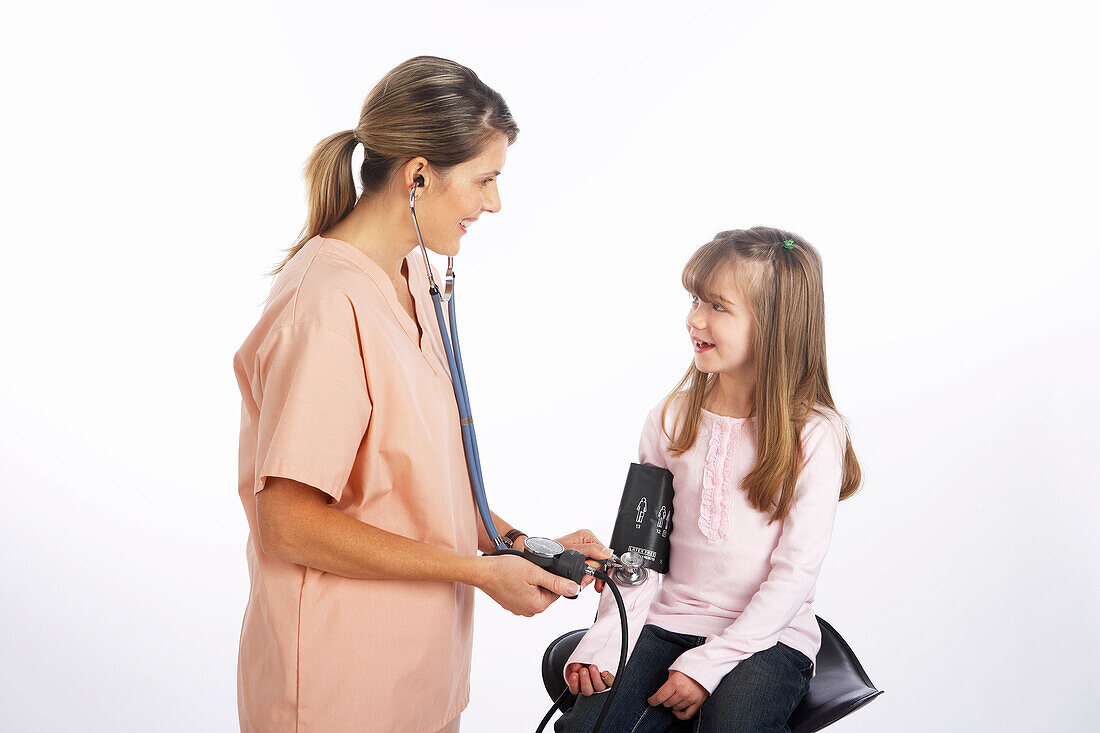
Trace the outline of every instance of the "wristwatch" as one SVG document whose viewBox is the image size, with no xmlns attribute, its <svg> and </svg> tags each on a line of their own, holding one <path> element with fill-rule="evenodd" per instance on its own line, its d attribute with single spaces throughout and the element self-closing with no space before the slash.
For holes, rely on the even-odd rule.
<svg viewBox="0 0 1100 733">
<path fill-rule="evenodd" d="M 520 530 L 513 528 L 502 538 L 507 547 L 512 548 L 520 536 L 528 536 Z"/>
</svg>

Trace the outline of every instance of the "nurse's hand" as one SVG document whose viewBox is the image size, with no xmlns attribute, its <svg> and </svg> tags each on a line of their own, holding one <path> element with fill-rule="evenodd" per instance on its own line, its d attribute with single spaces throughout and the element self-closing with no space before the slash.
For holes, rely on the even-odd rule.
<svg viewBox="0 0 1100 733">
<path fill-rule="evenodd" d="M 544 610 L 561 595 L 573 596 L 580 592 L 578 586 L 568 579 L 549 573 L 526 559 L 512 555 L 478 557 L 478 562 L 483 564 L 481 577 L 476 585 L 502 607 L 517 615 L 531 617 Z"/>
<path fill-rule="evenodd" d="M 574 549 L 595 560 L 590 560 L 587 564 L 594 569 L 602 567 L 602 563 L 596 561 L 609 559 L 612 554 L 611 550 L 602 544 L 590 530 L 582 529 L 560 538 L 556 540 L 567 549 Z M 593 582 L 594 578 L 586 575 L 581 584 L 582 588 Z M 597 580 L 595 588 L 597 592 L 602 592 L 604 582 Z"/>
</svg>

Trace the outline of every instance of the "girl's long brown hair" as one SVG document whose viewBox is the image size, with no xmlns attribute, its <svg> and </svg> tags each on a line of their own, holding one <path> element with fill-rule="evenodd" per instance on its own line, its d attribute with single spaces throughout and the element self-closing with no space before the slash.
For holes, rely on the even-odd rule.
<svg viewBox="0 0 1100 733">
<path fill-rule="evenodd" d="M 775 228 L 757 226 L 746 230 L 723 231 L 693 254 L 683 270 L 682 284 L 691 294 L 712 303 L 729 275 L 739 285 L 754 320 L 754 355 L 756 379 L 754 405 L 757 464 L 741 485 L 755 509 L 772 514 L 770 522 L 785 519 L 792 505 L 796 483 L 803 460 L 800 431 L 818 405 L 838 413 L 829 390 L 826 363 L 822 261 L 816 249 L 798 235 Z M 684 400 L 669 437 L 671 455 L 679 455 L 691 448 L 698 438 L 701 413 L 719 375 L 700 372 L 693 363 L 664 402 L 661 416 L 662 426 L 674 399 Z M 847 499 L 859 489 L 862 473 L 845 429 L 844 473 L 839 499 Z"/>
<path fill-rule="evenodd" d="M 478 156 L 491 136 L 503 133 L 512 144 L 520 132 L 502 96 L 482 82 L 472 70 L 451 60 L 432 56 L 420 56 L 407 60 L 390 71 L 374 86 L 363 104 L 357 128 L 333 134 L 317 144 L 304 169 L 308 192 L 308 219 L 296 241 L 272 273 L 276 275 L 307 241 L 338 223 L 352 211 L 357 200 L 351 159 L 356 145 L 363 143 L 364 155 L 360 176 L 364 195 L 382 191 L 394 170 L 415 157 L 424 157 L 440 172 Z"/>
</svg>

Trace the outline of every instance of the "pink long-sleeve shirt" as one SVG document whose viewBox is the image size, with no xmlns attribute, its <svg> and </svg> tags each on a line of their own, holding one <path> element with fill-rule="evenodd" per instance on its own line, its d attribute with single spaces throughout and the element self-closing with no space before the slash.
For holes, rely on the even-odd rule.
<svg viewBox="0 0 1100 733">
<path fill-rule="evenodd" d="M 770 515 L 751 506 L 740 483 L 755 465 L 757 456 L 753 430 L 755 418 L 730 418 L 703 411 L 698 439 L 693 447 L 676 458 L 668 454 L 669 441 L 660 425 L 660 404 L 649 413 L 640 439 L 639 462 L 670 469 L 674 477 L 673 525 L 669 573 L 662 576 L 651 571 L 645 585 L 621 589 L 629 618 L 628 652 L 632 651 L 643 625 L 653 624 L 674 632 L 708 637 L 703 645 L 684 652 L 670 667 L 691 677 L 711 692 L 739 662 L 782 641 L 814 660 L 822 639 L 811 604 L 817 577 L 828 548 L 842 481 L 847 431 L 839 415 L 819 405 L 800 433 L 804 462 L 796 484 L 795 501 L 786 519 L 768 525 Z M 568 661 L 594 665 L 612 672 L 616 669 L 620 648 L 619 616 L 611 592 L 605 588 L 600 600 L 598 616 Z M 676 399 L 666 418 L 670 430 L 682 400 Z"/>
</svg>

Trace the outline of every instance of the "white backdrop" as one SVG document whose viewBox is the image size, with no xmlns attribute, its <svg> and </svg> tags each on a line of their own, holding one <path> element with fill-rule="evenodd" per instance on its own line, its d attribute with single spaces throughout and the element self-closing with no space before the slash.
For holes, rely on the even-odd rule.
<svg viewBox="0 0 1100 733">
<path fill-rule="evenodd" d="M 719 230 L 767 223 L 800 232 L 825 258 L 831 387 L 865 471 L 865 490 L 842 506 L 815 605 L 848 639 L 885 696 L 836 726 L 837 731 L 1086 730 L 1100 718 L 1093 671 L 1100 648 L 1096 530 L 1100 513 L 1096 463 L 1100 318 L 1095 304 L 1097 171 L 1096 20 L 1087 3 L 703 3 L 441 3 L 194 2 L 176 6 L 134 2 L 28 4 L 6 11 L 0 46 L 3 63 L 3 359 L 0 365 L 0 544 L 4 576 L 0 623 L 0 729 L 7 731 L 234 731 L 235 661 L 248 584 L 244 554 L 247 529 L 235 488 L 239 405 L 230 359 L 257 317 L 270 283 L 264 276 L 305 220 L 301 165 L 317 140 L 354 125 L 365 94 L 389 67 L 423 52 L 462 61 L 505 96 L 522 130 L 499 183 L 504 207 L 467 236 L 458 264 L 463 344 L 490 498 L 498 514 L 529 531 L 554 536 L 587 525 L 606 540 L 645 412 L 671 388 L 691 358 L 682 323 L 688 305 L 678 275 L 689 254 Z M 532 730 L 549 704 L 537 672 L 542 649 L 554 636 L 590 622 L 595 596 L 560 602 L 532 621 L 508 615 L 479 594 L 471 701 L 463 731 Z"/>
</svg>

